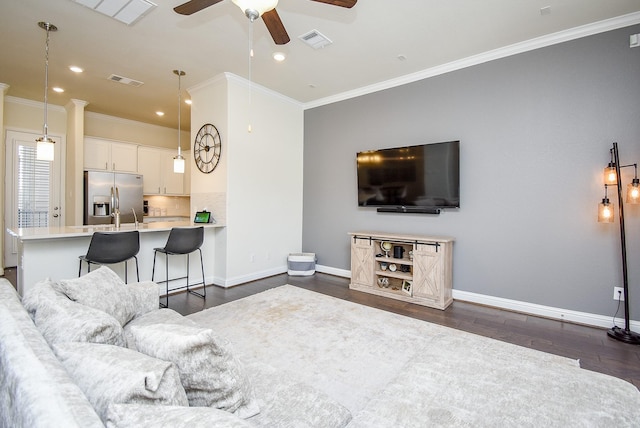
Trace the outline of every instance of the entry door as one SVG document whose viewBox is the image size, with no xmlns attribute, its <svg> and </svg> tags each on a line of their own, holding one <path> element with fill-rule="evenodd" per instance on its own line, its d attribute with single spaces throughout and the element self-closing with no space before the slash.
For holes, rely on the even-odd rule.
<svg viewBox="0 0 640 428">
<path fill-rule="evenodd" d="M 6 228 L 56 227 L 63 224 L 63 212 L 61 204 L 62 184 L 61 166 L 63 162 L 62 156 L 64 152 L 62 138 L 49 136 L 55 141 L 54 162 L 36 160 L 36 139 L 41 135 L 14 131 L 7 131 L 6 143 L 5 218 Z M 5 231 L 4 262 L 4 267 L 17 266 L 17 240 Z"/>
</svg>

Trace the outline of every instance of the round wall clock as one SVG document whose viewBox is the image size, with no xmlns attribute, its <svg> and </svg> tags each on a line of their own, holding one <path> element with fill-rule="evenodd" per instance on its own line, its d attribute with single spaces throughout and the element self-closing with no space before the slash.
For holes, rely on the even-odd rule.
<svg viewBox="0 0 640 428">
<path fill-rule="evenodd" d="M 211 173 L 216 167 L 220 159 L 222 146 L 220 134 L 215 126 L 211 124 L 205 124 L 200 129 L 196 135 L 194 141 L 194 146 L 193 150 L 195 163 L 199 170 L 204 173 Z"/>
</svg>

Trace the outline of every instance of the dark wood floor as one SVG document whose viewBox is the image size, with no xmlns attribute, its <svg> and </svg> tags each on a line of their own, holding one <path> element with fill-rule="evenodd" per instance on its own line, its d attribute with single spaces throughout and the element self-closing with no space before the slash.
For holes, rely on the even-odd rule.
<svg viewBox="0 0 640 428">
<path fill-rule="evenodd" d="M 640 388 L 640 346 L 626 344 L 609 338 L 605 329 L 590 327 L 552 320 L 459 301 L 455 301 L 447 310 L 443 311 L 350 290 L 348 279 L 320 273 L 305 277 L 295 277 L 282 274 L 230 288 L 207 286 L 207 300 L 184 293 L 170 296 L 169 307 L 185 315 L 235 300 L 285 284 L 289 284 L 342 299 L 423 320 L 526 347 L 580 360 L 581 367 L 621 378 Z M 6 277 L 15 284 L 15 271 L 5 270 Z"/>
</svg>

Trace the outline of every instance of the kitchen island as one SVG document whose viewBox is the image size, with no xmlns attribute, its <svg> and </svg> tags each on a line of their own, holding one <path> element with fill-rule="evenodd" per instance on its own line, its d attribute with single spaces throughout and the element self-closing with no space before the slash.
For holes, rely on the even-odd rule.
<svg viewBox="0 0 640 428">
<path fill-rule="evenodd" d="M 76 278 L 78 276 L 79 256 L 86 254 L 93 233 L 97 231 L 125 231 L 138 230 L 140 234 L 140 250 L 137 256 L 141 281 L 151 280 L 154 254 L 154 248 L 164 247 L 170 231 L 173 227 L 190 227 L 205 226 L 204 243 L 201 247 L 207 284 L 213 284 L 215 249 L 215 234 L 225 226 L 217 224 L 194 224 L 188 221 L 145 223 L 137 225 L 132 223 L 122 224 L 118 230 L 112 225 L 73 226 L 57 227 L 9 229 L 9 233 L 17 239 L 18 262 L 17 271 L 17 290 L 21 296 L 31 287 L 38 282 L 48 278 L 55 280 Z M 184 276 L 186 269 L 186 256 L 169 256 L 169 277 Z M 201 278 L 198 254 L 194 253 L 190 260 L 190 283 L 200 282 Z M 165 280 L 165 258 L 163 254 L 158 254 L 156 264 L 156 282 Z M 135 282 L 135 260 L 128 262 L 128 274 L 129 282 Z M 170 282 L 169 289 L 177 289 L 186 286 L 185 279 Z M 124 263 L 109 266 L 124 279 Z M 164 295 L 166 292 L 164 284 L 159 285 L 159 295 Z M 83 262 L 82 269 L 83 274 L 87 272 L 87 265 Z"/>
</svg>

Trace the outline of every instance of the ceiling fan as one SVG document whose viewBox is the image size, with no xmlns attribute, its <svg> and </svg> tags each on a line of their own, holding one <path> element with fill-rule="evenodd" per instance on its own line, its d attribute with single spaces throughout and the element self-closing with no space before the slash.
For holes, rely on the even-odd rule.
<svg viewBox="0 0 640 428">
<path fill-rule="evenodd" d="M 261 16 L 274 41 L 278 45 L 284 45 L 290 41 L 288 34 L 275 8 L 279 0 L 232 0 L 245 14 L 252 22 Z M 189 15 L 216 4 L 223 0 L 191 0 L 174 8 L 174 11 L 183 15 Z M 357 2 L 357 0 L 311 0 L 339 7 L 352 8 Z"/>
</svg>

